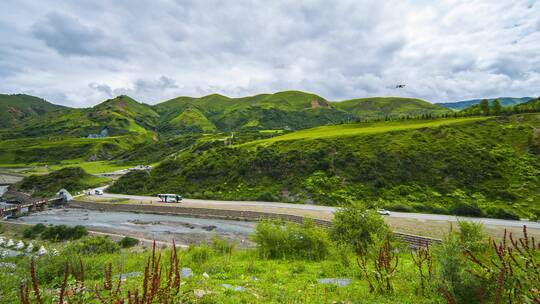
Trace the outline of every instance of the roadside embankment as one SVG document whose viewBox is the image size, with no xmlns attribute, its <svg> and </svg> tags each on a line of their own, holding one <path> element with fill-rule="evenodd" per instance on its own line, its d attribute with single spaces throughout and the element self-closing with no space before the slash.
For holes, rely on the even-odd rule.
<svg viewBox="0 0 540 304">
<path fill-rule="evenodd" d="M 282 214 L 266 212 L 247 211 L 235 210 L 219 209 L 184 207 L 180 205 L 171 206 L 171 205 L 128 204 L 124 203 L 120 204 L 97 202 L 75 201 L 70 202 L 70 207 L 77 208 L 81 208 L 104 211 L 117 211 L 147 213 L 186 216 L 221 219 L 235 220 L 256 221 L 263 219 L 278 219 L 302 224 L 306 217 L 288 214 Z M 436 242 L 441 242 L 438 239 L 399 232 L 394 232 L 397 238 L 413 246 L 424 246 Z M 313 219 L 315 224 L 329 228 L 331 225 L 331 221 L 319 219 Z"/>
<path fill-rule="evenodd" d="M 265 212 L 234 210 L 226 209 L 204 208 L 184 207 L 180 205 L 173 206 L 169 205 L 130 204 L 119 204 L 98 202 L 76 201 L 69 202 L 69 207 L 106 211 L 112 211 L 135 212 L 173 215 L 220 219 L 236 220 L 255 221 L 266 218 L 277 219 L 299 223 L 303 222 L 305 217 L 296 215 Z M 319 225 L 329 227 L 332 222 L 320 219 L 312 219 Z"/>
</svg>

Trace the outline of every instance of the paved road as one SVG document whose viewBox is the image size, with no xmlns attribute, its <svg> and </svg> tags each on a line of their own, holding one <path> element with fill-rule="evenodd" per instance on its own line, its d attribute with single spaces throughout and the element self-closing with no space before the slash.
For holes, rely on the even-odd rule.
<svg viewBox="0 0 540 304">
<path fill-rule="evenodd" d="M 313 205 L 270 202 L 242 201 L 223 201 L 211 200 L 189 199 L 183 199 L 182 203 L 190 207 L 210 207 L 224 209 L 238 209 L 244 207 L 251 209 L 256 208 L 267 208 L 277 210 L 291 210 L 315 212 L 319 212 L 325 214 L 331 214 L 337 209 L 333 207 Z M 521 227 L 525 225 L 529 228 L 540 229 L 540 222 L 506 220 L 487 218 L 459 217 L 448 215 L 413 213 L 391 212 L 390 217 L 434 221 L 446 221 L 455 222 L 464 220 L 477 222 L 492 226 L 507 227 Z M 131 199 L 141 201 L 159 201 L 156 197 L 128 195 L 105 193 L 100 197 L 108 198 Z"/>
</svg>

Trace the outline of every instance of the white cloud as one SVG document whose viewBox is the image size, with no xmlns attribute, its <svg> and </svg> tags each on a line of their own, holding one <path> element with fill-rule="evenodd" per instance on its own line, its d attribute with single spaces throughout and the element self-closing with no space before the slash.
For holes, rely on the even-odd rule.
<svg viewBox="0 0 540 304">
<path fill-rule="evenodd" d="M 90 106 L 117 94 L 127 94 L 141 101 L 154 103 L 180 95 L 198 96 L 211 93 L 240 96 L 290 89 L 307 90 L 332 100 L 381 95 L 401 95 L 441 101 L 500 96 L 537 96 L 540 83 L 540 4 L 534 1 L 517 0 L 439 1 L 287 1 L 151 1 L 128 1 L 0 2 L 0 91 L 10 93 L 23 92 L 38 95 L 59 103 L 77 106 Z M 396 90 L 395 83 L 407 83 L 406 89 Z"/>
</svg>

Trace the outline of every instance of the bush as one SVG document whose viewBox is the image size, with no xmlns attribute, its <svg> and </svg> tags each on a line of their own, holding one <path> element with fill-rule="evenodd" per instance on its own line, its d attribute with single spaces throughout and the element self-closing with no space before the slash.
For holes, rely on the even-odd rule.
<svg viewBox="0 0 540 304">
<path fill-rule="evenodd" d="M 335 213 L 331 232 L 332 238 L 337 242 L 351 246 L 357 254 L 365 254 L 372 245 L 378 240 L 383 240 L 389 235 L 390 231 L 383 218 L 374 210 L 368 210 L 361 204 L 357 203 L 342 209 L 338 209 Z"/>
<path fill-rule="evenodd" d="M 76 243 L 70 245 L 70 250 L 77 253 L 85 255 L 95 254 L 114 253 L 120 251 L 120 246 L 109 238 L 108 236 L 101 236 L 99 237 L 88 238 Z"/>
<path fill-rule="evenodd" d="M 118 243 L 122 248 L 129 248 L 138 245 L 140 241 L 138 239 L 126 236 L 125 237 L 121 239 Z"/>
<path fill-rule="evenodd" d="M 483 224 L 474 222 L 464 221 L 458 222 L 459 226 L 459 238 L 464 249 L 469 250 L 472 252 L 482 252 L 486 250 L 489 244 L 488 241 L 488 237 L 484 230 Z"/>
<path fill-rule="evenodd" d="M 329 254 L 331 246 L 331 241 L 326 230 L 315 226 L 312 220 L 306 219 L 303 225 L 287 222 L 284 227 L 280 221 L 261 220 L 257 225 L 253 237 L 253 241 L 257 244 L 257 248 L 260 256 L 273 259 L 282 258 L 300 258 L 312 260 L 322 260 Z"/>
<path fill-rule="evenodd" d="M 391 211 L 402 212 L 412 212 L 414 211 L 412 207 L 398 203 L 390 205 L 389 205 L 385 207 L 387 209 Z"/>
<path fill-rule="evenodd" d="M 227 240 L 214 236 L 212 240 L 211 246 L 213 251 L 217 254 L 222 255 L 228 255 L 230 256 L 234 250 L 236 246 L 236 242 L 228 242 Z"/>
<path fill-rule="evenodd" d="M 87 235 L 88 233 L 87 229 L 83 226 L 79 225 L 73 227 L 69 227 L 65 225 L 60 225 L 56 226 L 50 226 L 45 229 L 41 234 L 41 238 L 45 240 L 56 241 L 72 240 L 76 240 L 81 238 Z"/>
<path fill-rule="evenodd" d="M 266 192 L 261 193 L 257 198 L 258 201 L 267 201 L 272 202 L 280 200 L 275 196 L 275 195 L 271 193 L 266 191 Z"/>
<path fill-rule="evenodd" d="M 469 273 L 465 271 L 467 263 L 463 254 L 464 248 L 459 233 L 454 232 L 450 232 L 444 239 L 442 243 L 434 248 L 434 255 L 439 263 L 437 268 L 440 288 L 448 292 L 451 297 L 456 300 L 454 303 L 481 303 L 479 296 L 480 283 L 478 279 Z"/>
<path fill-rule="evenodd" d="M 490 217 L 501 219 L 516 220 L 520 220 L 520 216 L 515 213 L 509 210 L 499 207 L 492 207 L 488 209 L 486 213 Z"/>
<path fill-rule="evenodd" d="M 482 216 L 482 212 L 478 205 L 474 203 L 468 203 L 460 201 L 456 202 L 455 202 L 453 206 L 449 210 L 451 214 L 462 216 L 469 216 L 480 217 Z"/>
<path fill-rule="evenodd" d="M 195 264 L 202 264 L 209 260 L 212 255 L 211 249 L 208 246 L 204 245 L 196 246 L 190 245 L 187 252 L 188 254 L 188 259 Z"/>
<path fill-rule="evenodd" d="M 45 224 L 40 223 L 33 226 L 25 228 L 23 232 L 23 237 L 26 238 L 30 239 L 34 239 L 44 231 L 48 228 L 44 225 Z"/>
</svg>

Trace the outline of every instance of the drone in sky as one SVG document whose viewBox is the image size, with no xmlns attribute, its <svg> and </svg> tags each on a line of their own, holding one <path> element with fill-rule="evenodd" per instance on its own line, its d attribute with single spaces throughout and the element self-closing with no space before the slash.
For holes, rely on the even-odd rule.
<svg viewBox="0 0 540 304">
<path fill-rule="evenodd" d="M 396 84 L 396 89 L 401 88 L 405 88 L 406 86 L 406 84 L 398 84 L 397 86 Z"/>
</svg>

